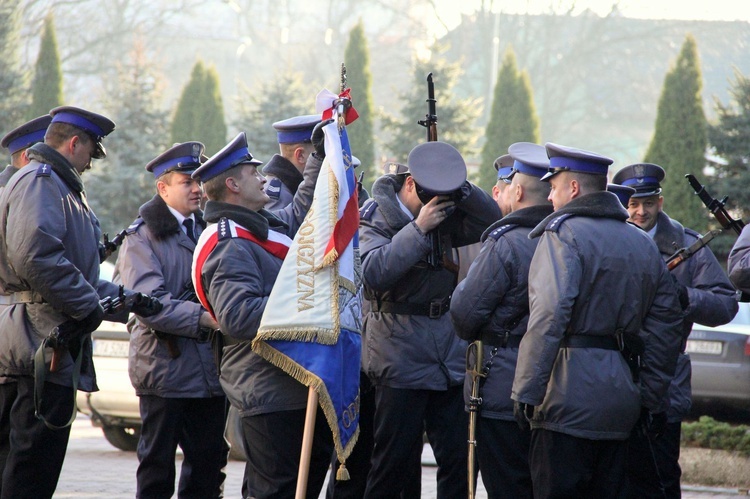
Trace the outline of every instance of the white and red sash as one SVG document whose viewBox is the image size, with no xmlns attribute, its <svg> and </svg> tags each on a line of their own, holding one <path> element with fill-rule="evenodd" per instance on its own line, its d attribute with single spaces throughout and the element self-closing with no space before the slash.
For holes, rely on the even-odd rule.
<svg viewBox="0 0 750 499">
<path fill-rule="evenodd" d="M 269 230 L 268 239 L 262 240 L 245 228 L 230 219 L 222 217 L 217 224 L 210 225 L 203 231 L 198 241 L 193 255 L 192 272 L 192 278 L 197 296 L 202 306 L 216 319 L 214 312 L 207 299 L 201 276 L 203 265 L 220 240 L 231 238 L 242 238 L 253 242 L 261 247 L 270 254 L 284 261 L 293 240 L 283 234 Z"/>
</svg>

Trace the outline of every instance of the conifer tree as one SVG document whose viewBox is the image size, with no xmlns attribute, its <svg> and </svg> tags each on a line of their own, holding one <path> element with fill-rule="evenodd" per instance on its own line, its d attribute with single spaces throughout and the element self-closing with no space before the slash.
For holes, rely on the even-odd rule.
<svg viewBox="0 0 750 499">
<path fill-rule="evenodd" d="M 32 102 L 27 114 L 29 119 L 46 114 L 53 108 L 63 105 L 62 73 L 52 14 L 45 18 L 39 53 L 35 68 L 32 85 Z"/>
<path fill-rule="evenodd" d="M 374 108 L 371 95 L 372 79 L 369 64 L 369 50 L 366 41 L 362 19 L 350 32 L 349 39 L 345 51 L 344 59 L 347 71 L 347 86 L 351 88 L 353 103 L 359 115 L 358 119 L 347 127 L 352 153 L 360 159 L 365 176 L 363 182 L 368 187 L 381 173 L 380 165 L 376 164 L 374 148 L 373 123 Z"/>
<path fill-rule="evenodd" d="M 706 230 L 708 219 L 705 207 L 693 192 L 684 177 L 689 173 L 695 175 L 700 182 L 705 183 L 703 171 L 706 164 L 705 155 L 707 144 L 707 124 L 701 98 L 702 80 L 696 42 L 692 36 L 688 34 L 674 65 L 666 75 L 658 105 L 654 135 L 643 161 L 663 166 L 667 176 L 662 183 L 664 200 L 663 209 L 667 214 L 689 228 L 702 232 Z"/>
<path fill-rule="evenodd" d="M 18 2 L 6 1 L 8 2 L 0 2 L 0 96 L 0 136 L 19 125 L 23 120 L 25 112 L 28 76 L 22 69 L 19 57 L 20 44 L 19 40 L 20 22 L 20 6 Z"/>
<path fill-rule="evenodd" d="M 474 124 L 481 111 L 480 99 L 474 98 L 458 98 L 454 91 L 455 85 L 462 72 L 459 64 L 447 62 L 444 58 L 429 62 L 419 61 L 414 65 L 413 82 L 406 92 L 401 93 L 399 97 L 403 104 L 401 108 L 401 117 L 395 117 L 387 114 L 383 116 L 383 128 L 390 136 L 386 143 L 386 147 L 392 155 L 392 159 L 401 163 L 406 163 L 409 152 L 417 145 L 426 141 L 426 130 L 417 124 L 417 120 L 423 120 L 427 112 L 427 91 L 426 76 L 432 71 L 434 84 L 438 122 L 438 140 L 451 144 L 462 154 L 465 160 L 475 154 L 477 138 L 481 135 L 477 130 Z"/>
<path fill-rule="evenodd" d="M 485 142 L 482 150 L 477 179 L 479 186 L 489 191 L 496 182 L 496 172 L 493 165 L 496 158 L 507 153 L 508 147 L 515 142 L 526 142 L 539 143 L 539 122 L 534 105 L 531 87 L 527 71 L 519 72 L 514 52 L 509 48 L 506 53 L 499 71 L 494 91 L 492 106 L 489 121 L 485 130 Z"/>
<path fill-rule="evenodd" d="M 272 123 L 300 115 L 314 114 L 315 108 L 314 95 L 310 95 L 310 86 L 304 82 L 301 73 L 286 73 L 262 83 L 259 91 L 252 91 L 246 87 L 242 88 L 236 104 L 238 117 L 234 124 L 239 131 L 245 131 L 248 139 L 249 149 L 253 156 L 264 162 L 269 161 L 272 156 L 280 152 L 276 133 L 272 126 Z"/>
<path fill-rule="evenodd" d="M 145 170 L 146 164 L 173 144 L 168 137 L 168 112 L 160 107 L 162 77 L 155 62 L 147 57 L 142 43 L 137 42 L 131 56 L 117 67 L 117 78 L 112 79 L 104 94 L 103 112 L 116 123 L 116 130 L 104 140 L 108 156 L 101 160 L 96 160 L 91 171 L 87 172 L 86 185 L 90 203 L 99 218 L 103 231 L 109 234 L 110 238 L 127 226 L 137 217 L 139 207 L 155 194 L 153 175 Z"/>
<path fill-rule="evenodd" d="M 201 61 L 197 61 L 192 70 L 190 79 L 183 90 L 172 122 L 171 135 L 172 143 L 198 140 L 206 146 L 206 154 L 210 156 L 222 148 L 226 143 L 227 128 L 224 119 L 223 107 L 218 80 L 218 74 L 214 68 L 206 68 Z"/>
</svg>

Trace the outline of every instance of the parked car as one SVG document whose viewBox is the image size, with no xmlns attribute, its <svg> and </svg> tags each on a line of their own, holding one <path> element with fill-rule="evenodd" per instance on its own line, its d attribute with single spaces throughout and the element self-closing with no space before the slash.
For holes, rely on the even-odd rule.
<svg viewBox="0 0 750 499">
<path fill-rule="evenodd" d="M 696 403 L 717 404 L 744 409 L 750 409 L 750 303 L 740 303 L 738 313 L 730 323 L 716 327 L 707 327 L 695 323 L 688 340 L 686 350 L 690 354 L 692 365 L 692 391 L 693 399 Z"/>
<path fill-rule="evenodd" d="M 118 449 L 126 451 L 135 451 L 140 437 L 142 423 L 139 410 L 139 400 L 130 381 L 128 369 L 129 334 L 124 324 L 104 321 L 92 335 L 93 345 L 93 360 L 96 372 L 99 391 L 94 393 L 78 392 L 77 397 L 78 410 L 90 417 L 93 426 L 102 428 L 103 433 L 108 442 Z M 242 435 L 239 416 L 235 408 L 230 408 L 225 436 L 231 445 L 230 457 L 234 459 L 245 460 L 245 455 L 242 444 Z M 101 264 L 100 275 L 102 279 L 112 280 L 114 266 L 108 261 Z"/>
</svg>

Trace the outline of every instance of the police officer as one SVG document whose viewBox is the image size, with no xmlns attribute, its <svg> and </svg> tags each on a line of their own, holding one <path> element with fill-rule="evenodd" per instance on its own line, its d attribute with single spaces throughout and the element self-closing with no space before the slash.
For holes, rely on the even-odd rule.
<svg viewBox="0 0 750 499">
<path fill-rule="evenodd" d="M 310 207 L 315 184 L 324 153 L 322 137 L 325 120 L 314 132 L 317 153 L 311 155 L 304 170 L 304 179 L 290 205 L 272 213 L 263 209 L 270 199 L 263 189 L 265 179 L 256 169 L 261 163 L 249 153 L 244 131 L 193 173 L 193 177 L 202 181 L 208 199 L 203 216 L 210 225 L 201 236 L 195 253 L 193 279 L 199 297 L 203 296 L 225 337 L 220 373 L 221 384 L 229 400 L 239 411 L 242 421 L 244 444 L 247 456 L 243 497 L 293 497 L 297 480 L 308 391 L 305 386 L 252 351 L 251 341 L 255 338 L 265 306 L 284 259 L 278 248 L 288 246 Z M 307 489 L 309 497 L 317 497 L 323 485 L 333 450 L 332 434 L 320 409 L 317 416 Z"/>
<path fill-rule="evenodd" d="M 527 286 L 528 270 L 538 239 L 528 239 L 528 233 L 553 211 L 548 199 L 549 184 L 538 180 L 548 172 L 549 160 L 543 146 L 523 142 L 510 145 L 509 152 L 514 164 L 504 196 L 508 200 L 509 208 L 505 217 L 491 225 L 483 235 L 482 251 L 472 265 L 465 280 L 458 285 L 451 299 L 451 318 L 458 337 L 468 341 L 482 340 L 484 364 L 476 367 L 486 372 L 480 391 L 481 402 L 476 434 L 478 466 L 489 497 L 532 497 L 531 479 L 528 462 L 530 432 L 521 431 L 515 421 L 513 413 L 513 402 L 510 397 L 520 341 L 527 327 L 529 310 Z M 464 385 L 464 402 L 470 406 L 472 376 L 467 372 Z"/>
<path fill-rule="evenodd" d="M 138 446 L 137 497 L 172 498 L 175 484 L 175 455 L 178 444 L 184 455 L 177 497 L 221 498 L 228 449 L 223 437 L 226 399 L 220 385 L 211 342 L 211 331 L 218 329 L 218 324 L 195 299 L 190 274 L 195 243 L 206 224 L 199 209 L 202 193 L 199 183 L 190 176 L 200 165 L 204 147 L 200 142 L 186 142 L 173 146 L 147 164 L 146 168 L 156 179 L 156 196 L 139 208 L 139 216 L 128 229 L 116 263 L 115 280 L 132 289 L 158 297 L 164 307 L 160 314 L 147 318 L 139 318 L 129 325 L 130 339 L 129 372 L 131 381 L 139 397 L 142 431 Z"/>
<path fill-rule="evenodd" d="M 96 390 L 90 333 L 98 327 L 105 315 L 99 297 L 118 295 L 118 285 L 99 279 L 98 241 L 101 235 L 98 220 L 87 204 L 81 173 L 91 167 L 92 160 L 105 157 L 102 139 L 114 130 L 114 123 L 104 116 L 71 106 L 62 106 L 50 111 L 52 118 L 43 143 L 34 144 L 27 152 L 30 163 L 13 175 L 0 197 L 0 287 L 3 294 L 0 300 L 0 375 L 15 378 L 17 382 L 0 385 L 0 405 L 2 414 L 12 407 L 9 420 L 3 420 L 4 431 L 10 430 L 10 447 L 3 473 L 1 498 L 29 497 L 44 498 L 53 496 L 63 462 L 70 430 L 65 421 L 75 410 L 74 396 L 77 372 L 80 368 L 79 389 L 86 391 Z M 31 360 L 42 341 L 56 326 L 60 326 L 62 336 L 69 346 L 70 355 L 63 355 L 56 372 L 48 374 L 40 394 L 42 398 L 40 412 L 47 421 L 43 422 L 35 416 L 34 391 L 35 369 L 49 370 Z M 158 310 L 145 301 L 133 307 L 132 312 L 148 315 Z M 74 363 L 73 356 L 82 363 L 79 368 Z"/>
<path fill-rule="evenodd" d="M 746 226 L 741 233 L 734 245 L 729 255 L 728 262 L 728 267 L 729 277 L 734 286 L 744 293 L 750 293 L 750 229 Z"/>
<path fill-rule="evenodd" d="M 497 172 L 497 180 L 492 189 L 492 196 L 500 208 L 504 216 L 510 213 L 510 208 L 502 195 L 511 183 L 511 181 L 514 171 L 514 161 L 510 154 L 506 154 L 497 158 L 493 165 Z"/>
<path fill-rule="evenodd" d="M 540 238 L 529 269 L 530 318 L 520 348 L 511 397 L 516 401 L 514 409 L 519 425 L 532 427 L 530 459 L 534 498 L 563 497 L 616 497 L 623 485 L 626 441 L 643 408 L 653 414 L 667 410 L 666 392 L 673 375 L 680 341 L 681 309 L 669 272 L 648 235 L 626 222 L 628 215 L 615 195 L 606 192 L 607 170 L 612 160 L 594 153 L 547 142 L 550 171 L 543 179 L 550 182 L 550 197 L 555 211 L 530 232 L 530 237 Z M 623 344 L 643 342 L 641 366 L 637 383 L 621 350 Z"/>
<path fill-rule="evenodd" d="M 476 242 L 487 227 L 501 216 L 499 209 L 488 194 L 466 181 L 466 165 L 456 149 L 444 142 L 428 142 L 415 147 L 410 153 L 407 162 L 409 173 L 386 174 L 373 184 L 372 197 L 363 207 L 360 229 L 364 292 L 363 314 L 364 320 L 363 367 L 375 386 L 376 402 L 373 457 L 365 497 L 396 497 L 404 486 L 408 458 L 416 442 L 421 441 L 424 429 L 434 449 L 439 471 L 438 495 L 442 497 L 461 497 L 467 494 L 466 466 L 467 458 L 465 434 L 457 429 L 466 427 L 468 420 L 463 409 L 462 396 L 466 344 L 456 336 L 447 313 L 456 280 L 457 265 L 448 259 L 452 247 Z"/>
<path fill-rule="evenodd" d="M 361 369 L 360 376 L 360 395 L 359 434 L 356 445 L 346 461 L 346 466 L 350 475 L 350 480 L 336 480 L 333 472 L 330 477 L 326 495 L 327 499 L 361 499 L 364 495 L 367 482 L 367 477 L 371 468 L 371 459 L 374 441 L 375 389 L 365 371 Z M 401 490 L 400 497 L 406 499 L 421 496 L 421 456 L 424 445 L 423 440 L 417 440 L 414 445 L 411 455 L 408 459 L 406 478 L 402 484 L 406 487 Z M 408 166 L 395 162 L 388 162 L 383 165 L 384 174 L 399 175 L 408 174 Z M 332 469 L 336 470 L 341 464 L 334 453 L 332 460 Z M 359 201 L 363 204 L 361 197 Z M 362 189 L 365 194 L 368 192 Z"/>
<path fill-rule="evenodd" d="M 691 406 L 691 369 L 689 356 L 685 351 L 686 342 L 694 322 L 708 326 L 717 326 L 729 322 L 738 310 L 735 289 L 708 246 L 704 246 L 689 259 L 674 269 L 672 274 L 679 289 L 684 310 L 681 347 L 675 374 L 669 389 L 669 408 L 664 434 L 651 442 L 659 474 L 655 474 L 653 466 L 644 467 L 649 450 L 642 448 L 631 453 L 629 477 L 629 485 L 632 497 L 657 497 L 660 482 L 668 498 L 680 497 L 680 482 L 681 470 L 678 462 L 680 447 L 681 421 L 688 413 Z M 627 210 L 631 221 L 648 233 L 656 244 L 662 257 L 666 260 L 676 251 L 675 242 L 681 247 L 688 247 L 697 240 L 700 234 L 683 226 L 664 213 L 661 183 L 666 174 L 660 166 L 647 163 L 639 163 L 623 167 L 613 178 L 614 183 L 631 187 L 637 190 L 630 198 Z"/>
<path fill-rule="evenodd" d="M 21 168 L 29 163 L 27 149 L 31 146 L 44 140 L 44 136 L 48 126 L 52 119 L 51 115 L 47 114 L 36 118 L 8 132 L 0 141 L 0 146 L 8 149 L 10 154 L 10 163 L 0 175 L 0 188 L 5 187 L 11 176 Z"/>
<path fill-rule="evenodd" d="M 296 192 L 303 179 L 303 173 L 307 159 L 314 150 L 311 141 L 311 133 L 315 126 L 321 122 L 321 114 L 298 116 L 273 123 L 273 127 L 276 131 L 280 154 L 275 154 L 262 169 L 268 181 L 265 185 L 265 191 L 270 200 L 265 209 L 271 210 L 284 208 L 291 203 Z"/>
</svg>

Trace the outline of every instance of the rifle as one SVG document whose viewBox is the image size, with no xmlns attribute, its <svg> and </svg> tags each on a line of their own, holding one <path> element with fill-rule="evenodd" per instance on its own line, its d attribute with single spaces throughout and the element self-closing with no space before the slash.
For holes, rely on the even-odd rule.
<svg viewBox="0 0 750 499">
<path fill-rule="evenodd" d="M 487 370 L 483 365 L 483 345 L 481 340 L 476 340 L 468 346 L 466 356 L 466 369 L 472 379 L 471 392 L 469 399 L 469 425 L 468 448 L 468 495 L 469 499 L 474 499 L 476 491 L 475 452 L 476 454 L 476 427 L 478 414 L 482 403 L 482 399 L 479 392 L 481 379 L 486 378 L 487 374 Z M 473 355 L 473 363 L 470 361 Z"/>
<path fill-rule="evenodd" d="M 119 287 L 118 295 L 114 297 L 107 296 L 98 302 L 106 314 L 114 314 L 125 310 L 129 310 L 135 305 L 156 300 L 154 297 L 140 293 L 133 293 L 126 296 L 124 292 L 124 288 L 121 284 Z M 56 327 L 50 332 L 44 344 L 53 348 L 53 352 L 50 364 L 50 372 L 55 372 L 59 369 L 59 365 L 62 357 L 66 351 L 70 351 L 71 341 L 61 334 L 60 328 L 68 324 L 74 327 L 77 321 L 71 320 Z"/>
<path fill-rule="evenodd" d="M 432 269 L 438 269 L 444 267 L 458 274 L 458 266 L 445 255 L 443 245 L 442 236 L 439 226 L 429 233 L 431 250 L 428 256 L 428 266 Z M 437 125 L 436 102 L 434 91 L 433 74 L 430 72 L 427 76 L 428 97 L 426 101 L 428 104 L 428 112 L 423 120 L 418 121 L 418 124 L 427 129 L 427 142 L 438 141 L 437 132 Z"/>
<path fill-rule="evenodd" d="M 702 184 L 691 174 L 686 174 L 685 176 L 694 190 L 704 204 L 714 216 L 722 227 L 723 230 L 732 229 L 739 236 L 745 225 L 741 219 L 736 220 L 732 218 L 724 207 L 728 197 L 726 196 L 721 200 L 717 200 L 710 195 Z"/>
<path fill-rule="evenodd" d="M 714 229 L 699 237 L 697 241 L 696 241 L 688 247 L 677 250 L 666 262 L 668 270 L 672 270 L 695 254 L 699 250 L 705 246 L 715 237 L 723 231 Z"/>
<path fill-rule="evenodd" d="M 99 249 L 100 263 L 105 261 L 113 252 L 117 250 L 124 240 L 127 235 L 127 228 L 117 233 L 115 237 L 110 241 L 107 233 L 103 233 L 103 243 L 99 245 Z"/>
</svg>

